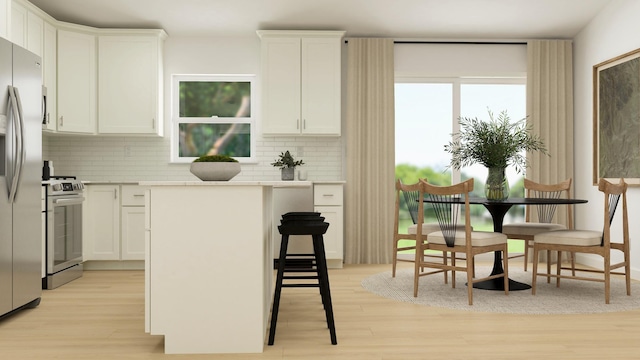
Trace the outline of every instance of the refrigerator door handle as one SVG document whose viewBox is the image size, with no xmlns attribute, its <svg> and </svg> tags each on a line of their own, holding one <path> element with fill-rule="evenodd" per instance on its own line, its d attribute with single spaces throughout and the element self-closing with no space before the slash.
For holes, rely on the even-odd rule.
<svg viewBox="0 0 640 360">
<path fill-rule="evenodd" d="M 17 144 L 18 146 L 18 157 L 19 159 L 17 169 L 18 167 L 18 172 L 17 176 L 19 185 L 22 177 L 26 158 L 25 135 L 25 130 L 24 113 L 18 88 L 14 87 L 17 105 L 19 116 L 19 133 L 18 138 L 19 140 Z M 16 192 L 13 197 L 16 197 L 20 186 L 16 186 Z"/>
<path fill-rule="evenodd" d="M 19 161 L 16 157 L 19 157 L 18 153 L 23 144 L 17 145 L 20 140 L 19 134 L 20 130 L 19 120 L 20 116 L 18 109 L 18 102 L 16 98 L 15 88 L 13 86 L 9 86 L 9 100 L 7 106 L 7 114 L 11 114 L 13 112 L 13 123 L 15 141 L 13 150 L 15 158 L 13 162 L 12 177 L 10 181 L 7 181 L 7 185 L 9 189 L 9 203 L 13 203 L 15 199 L 18 186 L 18 173 Z"/>
</svg>

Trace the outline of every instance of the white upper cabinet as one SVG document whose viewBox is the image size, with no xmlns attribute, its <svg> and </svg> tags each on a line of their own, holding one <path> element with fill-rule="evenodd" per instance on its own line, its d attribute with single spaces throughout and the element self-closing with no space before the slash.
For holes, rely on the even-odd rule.
<svg viewBox="0 0 640 360">
<path fill-rule="evenodd" d="M 10 33 L 11 29 L 9 28 L 9 24 L 11 24 L 11 6 L 12 0 L 0 0 L 0 37 L 10 40 Z"/>
<path fill-rule="evenodd" d="M 43 73 L 43 83 L 46 88 L 45 99 L 45 104 L 43 124 L 43 130 L 52 131 L 57 131 L 56 121 L 57 117 L 57 29 L 51 24 L 45 21 L 44 26 Z"/>
<path fill-rule="evenodd" d="M 42 58 L 44 50 L 44 20 L 40 17 L 32 12 L 28 12 L 27 17 L 27 32 L 26 37 L 27 41 L 26 46 L 27 50 L 31 51 Z"/>
<path fill-rule="evenodd" d="M 98 134 L 141 134 L 162 135 L 163 130 L 162 113 L 162 43 L 167 34 L 161 30 L 151 31 L 145 35 L 137 35 L 132 29 L 131 34 L 122 35 L 99 35 L 98 40 L 98 102 L 99 106 L 98 121 Z"/>
<path fill-rule="evenodd" d="M 78 31 L 58 29 L 58 76 L 57 80 L 58 90 L 57 95 L 58 99 L 57 128 L 58 132 L 85 133 L 96 133 L 96 119 L 97 115 L 96 96 L 97 85 L 96 36 Z"/>
<path fill-rule="evenodd" d="M 263 96 L 262 133 L 268 135 L 330 135 L 339 136 L 341 131 L 341 42 L 344 32 L 340 31 L 266 31 L 257 31 L 261 39 L 261 51 Z"/>
</svg>

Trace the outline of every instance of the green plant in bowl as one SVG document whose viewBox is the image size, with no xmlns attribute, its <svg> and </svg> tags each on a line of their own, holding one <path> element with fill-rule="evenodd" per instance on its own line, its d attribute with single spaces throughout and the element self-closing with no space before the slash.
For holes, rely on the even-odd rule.
<svg viewBox="0 0 640 360">
<path fill-rule="evenodd" d="M 195 176 L 204 181 L 227 181 L 237 175 L 241 170 L 240 163 L 235 159 L 229 156 L 223 155 L 205 155 L 207 156 L 202 156 L 196 159 L 191 163 L 190 170 Z"/>
</svg>

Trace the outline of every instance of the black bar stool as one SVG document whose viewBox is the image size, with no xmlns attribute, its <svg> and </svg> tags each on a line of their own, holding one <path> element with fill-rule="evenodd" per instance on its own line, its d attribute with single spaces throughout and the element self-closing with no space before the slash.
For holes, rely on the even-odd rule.
<svg viewBox="0 0 640 360">
<path fill-rule="evenodd" d="M 293 212 L 282 215 L 281 224 L 278 228 L 282 237 L 279 258 L 275 292 L 271 317 L 268 345 L 274 345 L 275 333 L 282 287 L 319 287 L 321 298 L 324 308 L 332 345 L 337 344 L 326 259 L 323 238 L 329 226 L 319 212 Z M 312 235 L 314 254 L 286 254 L 290 235 Z M 294 283 L 283 283 L 284 280 L 317 280 L 317 283 L 302 282 Z M 294 275 L 285 275 L 285 273 L 297 273 Z"/>
</svg>

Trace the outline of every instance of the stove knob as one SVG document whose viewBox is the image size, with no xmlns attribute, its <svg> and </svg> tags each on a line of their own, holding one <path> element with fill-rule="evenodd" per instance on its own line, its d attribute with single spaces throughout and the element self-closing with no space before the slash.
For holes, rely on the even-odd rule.
<svg viewBox="0 0 640 360">
<path fill-rule="evenodd" d="M 60 184 L 54 184 L 53 183 L 52 188 L 54 191 L 58 191 L 62 190 L 62 185 Z"/>
</svg>

